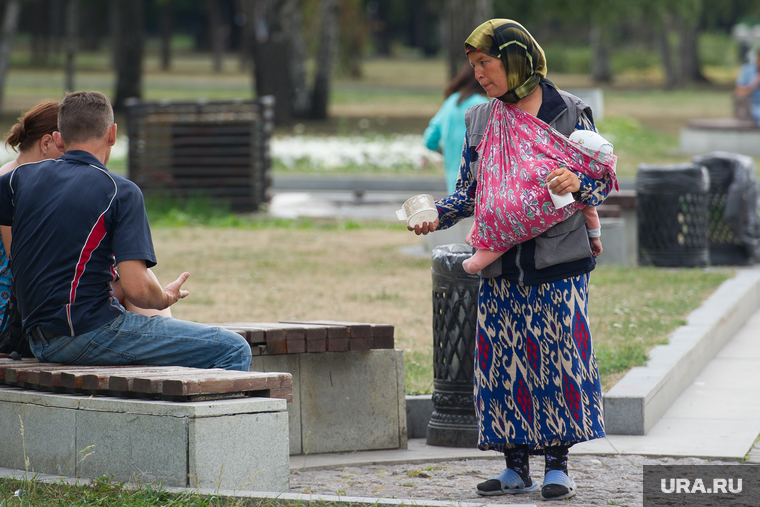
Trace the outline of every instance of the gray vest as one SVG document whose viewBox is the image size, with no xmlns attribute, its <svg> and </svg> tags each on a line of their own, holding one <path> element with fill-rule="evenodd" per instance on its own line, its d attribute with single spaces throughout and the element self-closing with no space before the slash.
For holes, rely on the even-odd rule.
<svg viewBox="0 0 760 507">
<path fill-rule="evenodd" d="M 586 258 L 592 255 L 585 225 L 586 221 L 582 213 L 576 212 L 571 217 L 549 229 L 535 238 L 536 245 L 534 262 L 537 269 L 541 269 L 554 265 Z M 573 132 L 578 119 L 583 111 L 592 120 L 592 109 L 580 99 L 566 92 L 558 90 L 567 108 L 548 124 L 567 137 Z M 465 114 L 465 122 L 467 130 L 469 147 L 478 147 L 484 133 L 495 100 L 468 108 Z M 493 277 L 501 274 L 501 262 L 494 262 L 480 273 L 482 277 Z M 471 162 L 471 169 L 477 176 L 480 153 L 476 162 Z"/>
</svg>

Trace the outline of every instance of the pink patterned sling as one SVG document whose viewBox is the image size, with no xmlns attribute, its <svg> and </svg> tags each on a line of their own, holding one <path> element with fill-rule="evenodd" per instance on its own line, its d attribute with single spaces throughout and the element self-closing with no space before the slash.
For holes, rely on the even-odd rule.
<svg viewBox="0 0 760 507">
<path fill-rule="evenodd" d="M 544 122 L 512 105 L 497 100 L 493 107 L 482 139 L 477 148 L 479 155 L 478 181 L 475 206 L 475 221 L 477 233 L 473 235 L 473 246 L 502 253 L 516 245 L 535 237 L 568 218 L 585 205 L 573 203 L 558 210 L 553 205 L 546 184 L 547 175 L 561 166 L 597 179 L 609 173 L 616 188 L 615 164 L 617 159 L 614 155 L 593 151 L 569 140 Z"/>
</svg>

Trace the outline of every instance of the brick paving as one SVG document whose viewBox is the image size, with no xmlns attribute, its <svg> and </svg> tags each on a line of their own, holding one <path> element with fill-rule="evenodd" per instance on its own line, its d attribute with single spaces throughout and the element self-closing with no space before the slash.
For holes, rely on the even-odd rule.
<svg viewBox="0 0 760 507">
<path fill-rule="evenodd" d="M 296 470 L 292 471 L 290 492 L 294 493 L 421 500 L 440 500 L 490 504 L 543 504 L 539 491 L 526 494 L 482 497 L 475 493 L 475 484 L 496 476 L 504 467 L 502 459 L 489 458 L 454 461 L 406 464 L 349 466 L 318 470 Z M 737 462 L 694 458 L 655 457 L 635 455 L 570 455 L 569 470 L 577 485 L 577 495 L 560 503 L 569 506 L 643 506 L 642 487 L 643 465 L 682 465 L 737 464 Z M 532 477 L 540 481 L 543 477 L 543 457 L 531 457 Z"/>
</svg>

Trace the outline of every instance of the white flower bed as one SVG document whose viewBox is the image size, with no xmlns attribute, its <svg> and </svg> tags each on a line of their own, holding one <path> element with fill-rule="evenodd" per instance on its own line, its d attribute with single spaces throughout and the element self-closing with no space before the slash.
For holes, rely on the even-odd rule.
<svg viewBox="0 0 760 507">
<path fill-rule="evenodd" d="M 312 168 L 321 170 L 352 166 L 359 167 L 387 168 L 402 167 L 428 167 L 432 164 L 440 165 L 442 158 L 439 153 L 428 150 L 424 145 L 420 135 L 398 135 L 389 137 L 378 136 L 373 138 L 357 136 L 344 137 L 288 136 L 271 139 L 271 152 L 272 158 L 287 167 L 292 168 L 299 164 L 307 163 Z"/>
</svg>

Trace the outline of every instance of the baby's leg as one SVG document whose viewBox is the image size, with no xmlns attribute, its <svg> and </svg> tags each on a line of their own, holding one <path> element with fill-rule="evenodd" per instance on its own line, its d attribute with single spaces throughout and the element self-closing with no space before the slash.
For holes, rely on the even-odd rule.
<svg viewBox="0 0 760 507">
<path fill-rule="evenodd" d="M 465 238 L 465 243 L 469 245 L 472 245 L 472 240 L 474 236 L 477 232 L 477 226 L 475 221 Z"/>
<path fill-rule="evenodd" d="M 468 274 L 475 274 L 477 273 L 490 264 L 500 258 L 503 252 L 496 252 L 486 249 L 481 249 L 479 248 L 471 257 L 463 262 L 463 267 Z"/>
</svg>

